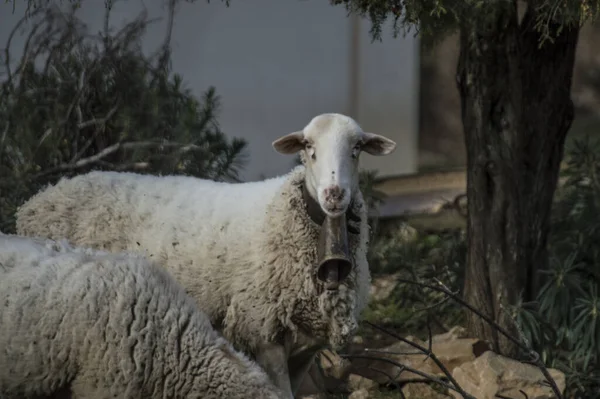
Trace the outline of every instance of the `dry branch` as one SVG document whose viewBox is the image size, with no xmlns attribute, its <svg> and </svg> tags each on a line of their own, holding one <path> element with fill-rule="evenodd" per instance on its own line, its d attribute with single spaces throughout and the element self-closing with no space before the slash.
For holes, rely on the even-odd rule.
<svg viewBox="0 0 600 399">
<path fill-rule="evenodd" d="M 178 152 L 183 153 L 195 150 L 201 150 L 202 147 L 193 144 L 189 144 L 166 142 L 139 141 L 135 142 L 117 143 L 107 147 L 94 155 L 86 158 L 81 159 L 73 163 L 65 163 L 52 168 L 48 169 L 33 176 L 33 179 L 35 179 L 53 174 L 65 172 L 83 168 L 99 162 L 108 156 L 115 153 L 120 150 L 156 148 L 156 149 L 173 148 L 177 150 Z"/>
<path fill-rule="evenodd" d="M 557 399 L 564 399 L 555 381 L 548 371 L 539 354 L 529 345 L 514 337 L 489 317 L 481 312 L 472 305 L 468 303 L 439 282 L 435 285 L 413 280 L 398 278 L 397 281 L 402 283 L 411 284 L 443 293 L 481 318 L 491 325 L 497 331 L 527 353 L 530 358 L 530 362 L 540 369 L 555 395 Z M 394 337 L 420 350 L 422 350 L 420 345 L 411 342 L 397 335 L 371 323 L 367 322 L 371 326 L 389 334 Z M 432 355 L 432 360 L 436 361 Z"/>
</svg>

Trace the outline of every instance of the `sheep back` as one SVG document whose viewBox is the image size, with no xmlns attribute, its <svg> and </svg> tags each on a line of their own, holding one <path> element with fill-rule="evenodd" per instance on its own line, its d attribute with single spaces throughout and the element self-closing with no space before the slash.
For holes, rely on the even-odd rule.
<svg viewBox="0 0 600 399">
<path fill-rule="evenodd" d="M 0 398 L 38 398 L 71 390 L 72 398 L 211 398 L 281 397 L 262 369 L 234 350 L 229 343 L 215 332 L 206 316 L 165 271 L 139 256 L 109 253 L 71 247 L 67 243 L 0 234 L 0 354 Z"/>
<path fill-rule="evenodd" d="M 369 231 L 366 206 L 359 191 L 355 196 L 352 209 L 361 219 L 359 236 L 349 234 L 349 246 L 356 267 L 338 291 L 328 292 L 316 277 L 316 247 L 320 227 L 311 220 L 306 212 L 301 187 L 304 181 L 304 168 L 301 164 L 286 175 L 261 182 L 234 184 L 215 183 L 200 179 L 175 176 L 161 177 L 129 173 L 93 172 L 60 181 L 33 196 L 17 211 L 17 230 L 19 234 L 57 238 L 65 237 L 76 244 L 114 251 L 128 250 L 140 252 L 164 266 L 198 302 L 210 319 L 238 348 L 251 353 L 264 341 L 280 341 L 287 330 L 294 334 L 300 331 L 313 338 L 317 344 L 343 345 L 356 329 L 358 316 L 367 303 L 370 278 L 366 256 Z"/>
</svg>

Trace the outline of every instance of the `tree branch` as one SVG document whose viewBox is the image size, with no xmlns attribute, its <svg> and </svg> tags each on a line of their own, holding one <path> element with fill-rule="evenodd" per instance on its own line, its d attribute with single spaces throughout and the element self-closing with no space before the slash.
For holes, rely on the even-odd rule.
<svg viewBox="0 0 600 399">
<path fill-rule="evenodd" d="M 356 359 L 375 360 L 385 362 L 396 366 L 405 371 L 408 371 L 417 375 L 421 376 L 427 380 L 438 384 L 448 389 L 455 391 L 459 393 L 466 399 L 477 399 L 467 393 L 458 385 L 453 385 L 449 384 L 440 378 L 423 372 L 419 370 L 410 367 L 393 360 L 374 356 L 362 355 L 340 354 L 341 358 Z"/>
<path fill-rule="evenodd" d="M 107 114 L 104 117 L 100 118 L 94 118 L 90 120 L 82 122 L 80 122 L 77 126 L 78 129 L 82 129 L 88 127 L 88 126 L 104 124 L 111 118 L 118 109 L 119 105 L 120 104 L 116 104 L 115 106 L 111 108 Z"/>
<path fill-rule="evenodd" d="M 147 170 L 150 166 L 150 162 L 137 162 L 122 164 L 116 164 L 103 161 L 98 161 L 97 164 L 111 170 L 116 171 L 133 171 L 131 170 L 140 171 Z"/>
<path fill-rule="evenodd" d="M 174 148 L 181 153 L 202 149 L 202 147 L 192 144 L 187 144 L 168 142 L 139 141 L 139 142 L 116 143 L 105 148 L 96 154 L 86 158 L 81 159 L 73 163 L 66 163 L 43 171 L 33 176 L 34 179 L 61 172 L 71 171 L 83 168 L 99 162 L 108 156 L 115 153 L 120 150 L 133 149 L 156 148 Z"/>
<path fill-rule="evenodd" d="M 441 361 L 437 357 L 432 350 L 432 345 L 431 332 L 429 328 L 429 348 L 426 348 L 399 335 L 382 327 L 376 325 L 370 322 L 366 321 L 366 324 L 399 340 L 413 347 L 421 352 L 431 359 L 440 369 L 446 376 L 451 383 L 456 387 L 455 391 L 459 392 L 463 397 L 475 399 L 464 391 L 453 377 L 449 371 Z"/>
<path fill-rule="evenodd" d="M 9 87 L 12 87 L 13 76 L 10 65 L 10 50 L 12 41 L 17 31 L 21 26 L 29 17 L 26 15 L 16 23 L 14 27 L 11 31 L 8 37 L 4 50 L 4 60 L 5 68 L 7 75 L 7 80 L 6 82 Z M 37 10 L 33 13 L 38 13 L 42 10 Z"/>
</svg>

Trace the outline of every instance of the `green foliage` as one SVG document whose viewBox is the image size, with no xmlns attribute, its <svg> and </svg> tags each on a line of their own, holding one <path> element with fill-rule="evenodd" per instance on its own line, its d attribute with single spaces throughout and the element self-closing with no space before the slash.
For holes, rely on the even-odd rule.
<svg viewBox="0 0 600 399">
<path fill-rule="evenodd" d="M 454 3 L 454 1 L 426 0 L 330 0 L 331 5 L 344 5 L 348 12 L 368 17 L 372 24 L 369 32 L 374 40 L 382 40 L 382 27 L 388 19 L 392 21 L 392 33 L 393 37 L 407 34 L 414 29 L 416 34 L 421 34 L 424 38 L 441 37 L 456 29 L 458 18 L 452 7 L 448 8 L 444 3 Z M 462 7 L 461 2 L 456 2 L 457 7 Z M 468 3 L 468 0 L 463 3 Z"/>
<path fill-rule="evenodd" d="M 44 8 L 50 5 L 51 2 L 56 3 L 56 0 L 27 0 L 27 13 L 32 12 L 40 8 Z M 59 3 L 62 4 L 66 3 L 76 8 L 80 8 L 83 0 L 59 0 Z M 104 4 L 106 8 L 112 8 L 118 0 L 104 0 Z M 7 4 L 11 4 L 13 13 L 15 10 L 17 1 L 23 1 L 21 0 L 3 0 Z M 220 0 L 223 2 L 229 7 L 230 0 Z M 183 0 L 189 3 L 193 3 L 198 0 Z M 181 0 L 169 0 L 173 3 L 177 3 Z M 210 3 L 210 0 L 205 0 L 209 3 Z"/>
<path fill-rule="evenodd" d="M 462 290 L 464 265 L 466 258 L 466 243 L 463 231 L 458 230 L 436 233 L 427 233 L 419 232 L 407 225 L 402 223 L 380 233 L 370 246 L 369 261 L 374 278 L 391 275 L 408 280 L 444 285 L 454 292 Z M 379 301 L 372 301 L 366 311 L 365 318 L 372 322 L 402 329 L 413 334 L 423 333 L 426 329 L 428 321 L 432 321 L 439 331 L 460 323 L 463 316 L 458 306 L 439 292 L 425 289 L 411 283 L 399 282 L 387 298 Z"/>
<path fill-rule="evenodd" d="M 220 129 L 216 119 L 220 100 L 212 87 L 199 100 L 185 87 L 181 76 L 170 72 L 168 41 L 151 57 L 141 52 L 141 40 L 149 23 L 144 14 L 116 32 L 107 31 L 93 36 L 75 15 L 75 10 L 66 15 L 53 7 L 37 10 L 29 18 L 33 22 L 27 38 L 28 47 L 20 60 L 4 59 L 4 79 L 0 87 L 0 231 L 13 231 L 13 216 L 17 206 L 39 189 L 65 175 L 72 175 L 96 169 L 158 174 L 183 174 L 218 180 L 238 181 L 238 174 L 244 163 L 246 142 L 240 139 L 228 140 Z"/>
<path fill-rule="evenodd" d="M 393 36 L 397 37 L 401 31 L 404 35 L 413 28 L 430 44 L 453 32 L 463 23 L 484 25 L 490 22 L 495 17 L 495 12 L 503 7 L 512 6 L 516 7 L 517 0 L 330 0 L 331 5 L 344 5 L 349 12 L 368 17 L 372 24 L 370 34 L 374 40 L 381 40 L 382 26 L 387 20 L 391 20 L 393 24 Z M 586 21 L 596 19 L 600 11 L 600 0 L 577 0 L 559 1 L 544 0 L 537 2 L 529 2 L 530 6 L 535 8 L 536 18 L 535 30 L 541 33 L 541 41 L 552 40 L 554 35 L 560 34 L 560 30 L 553 32 L 551 25 L 557 23 L 563 27 L 572 24 L 582 24 Z"/>
<path fill-rule="evenodd" d="M 567 156 L 567 167 L 563 175 L 565 180 L 555 198 L 549 242 L 550 262 L 548 270 L 539 271 L 543 274 L 542 286 L 535 303 L 522 303 L 510 309 L 524 338 L 542 357 L 547 366 L 561 369 L 567 376 L 566 398 L 587 398 L 600 391 L 600 245 L 600 141 L 575 140 Z M 465 231 L 452 231 L 436 234 L 428 234 L 416 231 L 406 224 L 401 224 L 385 231 L 383 226 L 371 245 L 369 259 L 374 278 L 385 276 L 396 276 L 404 279 L 435 284 L 444 283 L 452 292 L 460 292 L 463 284 L 466 255 Z M 432 326 L 447 327 L 461 323 L 463 314 L 456 304 L 444 300 L 444 295 L 420 288 L 411 283 L 399 283 L 386 299 L 370 302 L 365 314 L 366 320 L 396 328 L 405 333 L 423 335 L 428 321 L 433 321 Z"/>
<path fill-rule="evenodd" d="M 600 143 L 587 139 L 575 141 L 568 157 L 567 168 L 564 174 L 567 182 L 558 190 L 553 211 L 552 229 L 549 246 L 552 255 L 549 270 L 542 271 L 544 275 L 544 282 L 535 304 L 523 304 L 517 311 L 518 319 L 524 334 L 549 364 L 567 372 L 567 397 L 572 398 L 588 397 L 591 392 L 597 393 L 600 389 L 600 276 L 600 251 L 598 245 L 600 238 Z"/>
<path fill-rule="evenodd" d="M 600 142 L 587 140 L 576 140 L 567 156 L 567 168 L 564 174 L 565 181 L 555 197 L 549 246 L 551 257 L 548 270 L 543 270 L 542 287 L 535 303 L 518 304 L 512 311 L 523 337 L 538 351 L 547 365 L 562 370 L 567 376 L 566 398 L 587 398 L 600 391 L 600 248 Z M 439 234 L 427 234 L 415 231 L 406 225 L 401 225 L 377 235 L 370 249 L 369 258 L 374 277 L 393 274 L 405 279 L 433 284 L 440 281 L 455 293 L 462 289 L 466 249 L 464 232 L 456 231 Z M 444 299 L 443 295 L 407 283 L 398 285 L 386 299 L 370 303 L 364 316 L 370 321 L 391 326 L 411 334 L 422 335 L 429 320 L 446 327 L 461 323 L 462 312 L 456 305 Z"/>
</svg>

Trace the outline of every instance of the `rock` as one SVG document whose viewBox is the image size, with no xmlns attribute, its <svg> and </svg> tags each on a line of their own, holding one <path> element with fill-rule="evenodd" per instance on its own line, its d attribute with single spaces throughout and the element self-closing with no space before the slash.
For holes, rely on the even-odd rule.
<svg viewBox="0 0 600 399">
<path fill-rule="evenodd" d="M 313 395 L 323 394 L 326 392 L 332 392 L 334 393 L 341 392 L 347 389 L 346 384 L 346 379 L 348 375 L 351 364 L 349 360 L 342 358 L 334 352 L 330 350 L 323 350 L 318 354 L 299 387 L 297 393 L 298 397 L 303 397 Z"/>
<path fill-rule="evenodd" d="M 357 336 L 353 336 L 352 341 L 353 344 L 361 345 L 365 342 L 364 341 L 363 337 L 356 335 Z"/>
<path fill-rule="evenodd" d="M 348 399 L 368 399 L 370 396 L 369 391 L 363 388 L 350 394 L 348 397 Z"/>
<path fill-rule="evenodd" d="M 471 361 L 485 351 L 480 348 L 489 349 L 488 345 L 481 340 L 470 338 L 463 338 L 443 340 L 436 341 L 435 336 L 432 339 L 432 350 L 438 359 L 446 368 L 450 373 L 455 368 L 466 362 Z M 435 364 L 431 358 L 427 358 L 424 363 L 423 369 L 428 368 L 433 375 L 443 376 L 444 374 L 440 368 Z M 413 364 L 417 369 L 421 369 L 415 361 Z M 412 360 L 420 358 L 414 355 Z M 421 359 L 425 359 L 425 356 L 421 356 Z M 424 346 L 428 347 L 428 342 Z"/>
<path fill-rule="evenodd" d="M 455 368 L 474 359 L 489 348 L 482 340 L 467 338 L 452 339 L 448 334 L 446 338 L 432 337 L 432 350 L 438 359 L 450 373 Z M 390 346 L 367 354 L 373 356 L 386 359 L 430 375 L 445 376 L 444 372 L 439 368 L 431 358 L 404 342 L 398 342 Z M 394 377 L 396 382 L 424 378 L 408 370 L 401 371 L 400 367 L 390 362 L 379 360 L 353 362 L 356 367 L 352 372 L 373 380 L 381 384 L 389 383 L 389 376 Z M 428 347 L 428 343 L 413 339 L 412 341 L 426 348 Z M 381 372 L 371 371 L 367 369 L 375 369 Z"/>
<path fill-rule="evenodd" d="M 454 340 L 467 337 L 467 332 L 465 328 L 460 326 L 453 326 L 448 332 L 441 334 L 435 335 L 431 338 L 433 342 L 440 342 L 445 341 Z"/>
<path fill-rule="evenodd" d="M 331 377 L 339 380 L 343 379 L 348 375 L 351 364 L 349 360 L 341 358 L 341 357 L 331 350 L 325 349 L 319 355 L 319 360 L 321 369 L 323 372 L 325 377 Z"/>
<path fill-rule="evenodd" d="M 380 384 L 391 384 L 390 378 L 397 382 L 405 382 L 409 380 L 422 379 L 423 377 L 408 370 L 402 370 L 398 364 L 433 376 L 445 376 L 444 372 L 438 367 L 432 359 L 406 343 L 399 341 L 385 348 L 370 351 L 366 349 L 364 355 L 392 361 L 369 359 L 355 359 L 352 363 L 351 373 L 370 379 Z M 465 338 L 465 329 L 457 326 L 446 333 L 432 336 L 432 351 L 449 372 L 466 362 L 472 361 L 490 348 L 485 342 L 477 339 Z M 405 338 L 426 348 L 429 344 L 410 336 Z"/>
<path fill-rule="evenodd" d="M 544 378 L 542 373 L 537 367 L 504 357 L 491 351 L 486 351 L 481 356 L 454 369 L 453 376 L 460 386 L 468 393 L 479 399 L 495 399 L 497 394 L 514 398 L 525 397 L 519 390 L 523 390 L 529 399 L 552 399 L 556 398 L 551 388 L 543 384 Z M 548 369 L 562 394 L 565 388 L 565 375 L 557 369 Z M 462 398 L 459 394 L 452 392 L 454 398 Z"/>
<path fill-rule="evenodd" d="M 350 374 L 348 377 L 348 389 L 351 391 L 358 391 L 362 389 L 371 390 L 378 386 L 377 382 L 367 378 L 361 376 L 356 374 Z"/>
<path fill-rule="evenodd" d="M 403 243 L 410 243 L 415 241 L 419 238 L 419 234 L 417 230 L 413 227 L 406 223 L 401 223 L 395 228 L 393 233 L 395 238 Z"/>
<path fill-rule="evenodd" d="M 407 383 L 402 389 L 403 394 L 406 399 L 450 399 L 453 397 L 448 394 L 443 393 L 433 388 L 430 384 L 426 383 Z"/>
<path fill-rule="evenodd" d="M 397 280 L 401 273 L 394 273 L 394 274 L 377 277 L 372 280 L 370 288 L 370 292 L 371 300 L 376 301 L 380 301 L 384 300 L 389 297 L 398 284 Z"/>
<path fill-rule="evenodd" d="M 326 391 L 327 386 L 326 385 L 325 380 L 316 362 L 313 362 L 307 373 L 303 379 L 297 391 L 297 395 L 301 398 L 311 398 L 316 399 L 316 395 L 320 394 Z"/>
</svg>

